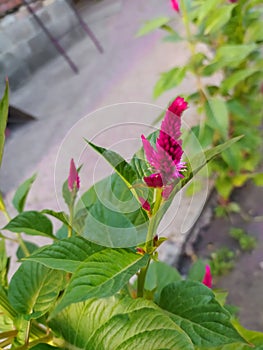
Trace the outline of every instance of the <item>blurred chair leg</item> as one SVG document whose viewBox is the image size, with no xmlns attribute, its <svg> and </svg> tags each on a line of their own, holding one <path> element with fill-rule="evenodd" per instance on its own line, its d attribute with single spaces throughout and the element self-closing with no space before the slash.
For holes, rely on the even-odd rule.
<svg viewBox="0 0 263 350">
<path fill-rule="evenodd" d="M 42 21 L 37 15 L 34 10 L 29 4 L 27 1 L 28 0 L 22 0 L 25 5 L 36 21 L 58 51 L 64 58 L 67 62 L 72 70 L 77 74 L 79 71 L 77 67 L 67 54 L 66 52 L 60 44 L 58 40 L 53 36 Z"/>
</svg>

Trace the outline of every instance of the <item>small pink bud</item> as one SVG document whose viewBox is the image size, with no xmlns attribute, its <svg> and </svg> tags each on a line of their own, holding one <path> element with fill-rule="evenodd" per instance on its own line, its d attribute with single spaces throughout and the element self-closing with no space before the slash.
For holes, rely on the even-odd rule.
<svg viewBox="0 0 263 350">
<path fill-rule="evenodd" d="M 70 165 L 70 169 L 68 179 L 68 186 L 70 192 L 71 190 L 71 193 L 74 189 L 79 190 L 80 186 L 80 181 L 78 173 L 73 159 L 71 159 Z"/>
<path fill-rule="evenodd" d="M 178 96 L 171 104 L 168 108 L 168 110 L 178 116 L 182 116 L 181 115 L 188 107 L 188 103 L 182 97 Z"/>
<path fill-rule="evenodd" d="M 151 209 L 150 205 L 148 201 L 141 197 L 139 197 L 139 199 L 143 209 L 147 211 L 150 211 Z"/>
<path fill-rule="evenodd" d="M 145 177 L 144 176 L 144 180 L 148 187 L 160 188 L 163 187 L 163 183 L 161 175 L 158 173 L 154 174 L 149 175 L 151 176 Z"/>
<path fill-rule="evenodd" d="M 207 286 L 207 287 L 212 288 L 212 277 L 211 270 L 209 265 L 206 265 L 205 269 L 205 273 L 202 283 Z"/>
<path fill-rule="evenodd" d="M 179 13 L 179 4 L 178 0 L 171 0 L 171 5 L 174 10 Z"/>
</svg>

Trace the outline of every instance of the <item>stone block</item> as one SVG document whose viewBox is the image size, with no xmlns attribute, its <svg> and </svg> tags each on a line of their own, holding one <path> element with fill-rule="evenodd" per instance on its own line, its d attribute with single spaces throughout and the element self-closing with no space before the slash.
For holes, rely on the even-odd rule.
<svg viewBox="0 0 263 350">
<path fill-rule="evenodd" d="M 6 35 L 10 38 L 11 42 L 15 45 L 22 41 L 26 41 L 33 36 L 34 36 L 34 29 L 31 24 L 29 20 L 27 18 L 22 20 L 18 20 L 7 28 L 5 30 Z"/>
<path fill-rule="evenodd" d="M 4 54 L 2 53 L 9 51 L 12 46 L 12 43 L 10 39 L 5 33 L 5 31 L 1 30 L 0 31 L 0 53 Z"/>
</svg>

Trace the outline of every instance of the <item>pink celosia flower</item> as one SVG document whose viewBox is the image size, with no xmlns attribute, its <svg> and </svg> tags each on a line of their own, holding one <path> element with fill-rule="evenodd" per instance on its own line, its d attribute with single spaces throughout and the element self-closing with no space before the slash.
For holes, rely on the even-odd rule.
<svg viewBox="0 0 263 350">
<path fill-rule="evenodd" d="M 151 174 L 150 176 L 146 177 L 144 177 L 144 180 L 148 187 L 160 188 L 163 187 L 163 183 L 161 175 L 158 173 L 156 174 Z"/>
<path fill-rule="evenodd" d="M 235 3 L 239 0 L 229 0 L 229 2 L 234 3 Z"/>
<path fill-rule="evenodd" d="M 180 139 L 181 133 L 180 129 L 181 125 L 181 114 L 188 106 L 187 102 L 182 97 L 177 97 L 169 107 L 165 115 L 165 117 L 162 123 L 160 132 L 156 142 L 156 149 L 154 149 L 148 140 L 142 134 L 142 140 L 145 153 L 147 159 L 152 168 L 155 173 L 148 177 L 144 178 L 146 184 L 150 187 L 160 187 L 168 185 L 176 178 L 183 177 L 180 172 L 185 168 L 185 163 L 180 161 L 183 153 L 182 146 L 182 142 Z"/>
<path fill-rule="evenodd" d="M 205 270 L 205 275 L 202 282 L 203 284 L 210 288 L 212 288 L 212 277 L 211 270 L 209 265 L 206 265 Z"/>
<path fill-rule="evenodd" d="M 174 10 L 179 13 L 179 4 L 178 0 L 171 0 L 171 5 Z"/>
<path fill-rule="evenodd" d="M 148 201 L 141 197 L 139 197 L 139 199 L 143 209 L 147 211 L 150 211 L 151 209 L 150 205 Z"/>
<path fill-rule="evenodd" d="M 68 187 L 71 192 L 75 189 L 78 190 L 80 187 L 80 181 L 78 173 L 73 159 L 71 159 L 70 165 L 70 169 L 68 179 Z"/>
</svg>

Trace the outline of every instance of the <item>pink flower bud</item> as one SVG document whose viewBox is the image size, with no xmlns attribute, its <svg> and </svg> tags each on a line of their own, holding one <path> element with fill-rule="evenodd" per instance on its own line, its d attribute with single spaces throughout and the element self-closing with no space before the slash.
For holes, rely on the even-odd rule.
<svg viewBox="0 0 263 350">
<path fill-rule="evenodd" d="M 176 0 L 171 0 L 171 5 L 174 10 L 179 13 L 179 2 Z"/>
<path fill-rule="evenodd" d="M 143 209 L 147 211 L 150 211 L 151 209 L 150 205 L 148 201 L 141 197 L 139 197 L 139 199 Z"/>
<path fill-rule="evenodd" d="M 182 116 L 181 115 L 188 107 L 188 103 L 182 97 L 178 96 L 171 104 L 168 108 L 168 110 L 178 116 Z"/>
<path fill-rule="evenodd" d="M 80 181 L 78 173 L 73 159 L 71 159 L 70 165 L 70 169 L 68 179 L 68 186 L 70 192 L 71 190 L 71 193 L 74 189 L 79 190 L 80 186 Z"/>
<path fill-rule="evenodd" d="M 151 176 L 145 177 L 144 176 L 144 180 L 148 187 L 159 188 L 163 187 L 163 183 L 161 175 L 158 173 L 154 174 L 149 175 Z"/>
<path fill-rule="evenodd" d="M 212 288 L 212 277 L 211 270 L 209 265 L 206 265 L 205 270 L 205 275 L 202 282 L 203 284 L 210 288 Z"/>
</svg>

